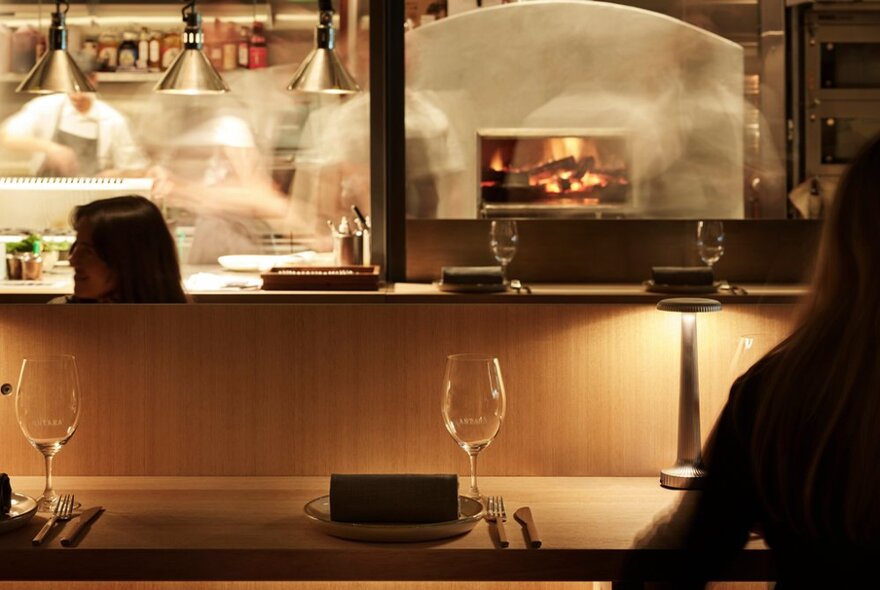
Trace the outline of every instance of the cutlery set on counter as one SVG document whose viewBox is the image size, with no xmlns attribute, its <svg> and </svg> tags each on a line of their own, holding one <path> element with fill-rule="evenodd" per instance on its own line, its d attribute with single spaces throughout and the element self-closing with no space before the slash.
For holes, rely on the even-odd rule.
<svg viewBox="0 0 880 590">
<path fill-rule="evenodd" d="M 68 531 L 66 525 L 61 540 L 61 545 L 67 547 L 74 546 L 79 538 L 89 527 L 93 520 L 103 512 L 103 507 L 95 507 L 84 509 L 77 517 L 73 512 L 76 505 L 75 498 L 71 493 L 60 497 L 56 504 L 51 517 L 47 520 L 42 528 L 32 540 L 32 545 L 40 546 L 52 529 L 60 522 L 66 522 L 72 519 L 77 518 Z"/>
<path fill-rule="evenodd" d="M 500 548 L 505 548 L 509 546 L 509 542 L 504 525 L 507 517 L 502 496 L 491 496 L 487 498 L 486 515 L 486 520 L 494 524 L 498 535 L 498 540 Z M 514 512 L 514 519 L 523 527 L 528 539 L 529 547 L 534 548 L 540 548 L 542 544 L 540 537 L 529 507 L 522 507 Z"/>
</svg>

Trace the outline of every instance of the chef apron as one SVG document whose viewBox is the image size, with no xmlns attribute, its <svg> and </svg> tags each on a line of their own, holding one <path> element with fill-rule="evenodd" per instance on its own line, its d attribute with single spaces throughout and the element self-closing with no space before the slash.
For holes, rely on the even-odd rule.
<svg viewBox="0 0 880 590">
<path fill-rule="evenodd" d="M 100 126 L 96 120 L 92 120 L 96 127 L 95 139 L 88 138 L 64 131 L 60 129 L 65 103 L 62 103 L 57 114 L 52 138 L 53 142 L 70 148 L 76 156 L 78 165 L 78 177 L 94 177 L 102 170 L 98 149 L 100 134 Z M 38 172 L 38 176 L 61 176 L 58 171 L 44 163 Z"/>
</svg>

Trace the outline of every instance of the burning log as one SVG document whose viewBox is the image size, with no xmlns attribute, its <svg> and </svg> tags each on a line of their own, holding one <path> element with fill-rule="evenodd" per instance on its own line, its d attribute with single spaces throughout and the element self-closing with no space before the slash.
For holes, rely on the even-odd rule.
<svg viewBox="0 0 880 590">
<path fill-rule="evenodd" d="M 546 178 L 557 176 L 561 172 L 570 172 L 576 169 L 576 162 L 574 156 L 566 156 L 564 158 L 548 162 L 523 171 L 534 179 L 540 180 Z"/>
</svg>

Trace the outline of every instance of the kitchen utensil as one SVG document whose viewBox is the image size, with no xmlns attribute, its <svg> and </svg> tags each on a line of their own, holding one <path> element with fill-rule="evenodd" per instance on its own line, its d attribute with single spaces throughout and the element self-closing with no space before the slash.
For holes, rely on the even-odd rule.
<svg viewBox="0 0 880 590">
<path fill-rule="evenodd" d="M 494 523 L 498 532 L 499 544 L 502 548 L 508 547 L 509 543 L 503 523 L 506 519 L 506 512 L 504 508 L 503 498 L 500 496 L 490 496 L 488 499 L 488 505 L 487 520 Z"/>
<path fill-rule="evenodd" d="M 72 517 L 72 513 L 74 504 L 74 496 L 71 494 L 66 494 L 61 496 L 55 507 L 54 513 L 44 525 L 42 528 L 32 540 L 32 544 L 36 546 L 41 545 L 46 536 L 55 525 L 59 521 L 63 522 L 68 520 Z"/>
<path fill-rule="evenodd" d="M 68 547 L 74 545 L 79 537 L 89 527 L 90 523 L 102 513 L 104 509 L 100 506 L 87 509 L 83 511 L 77 520 L 71 531 L 65 533 L 61 540 L 62 546 Z"/>
<path fill-rule="evenodd" d="M 532 292 L 531 288 L 527 285 L 523 284 L 519 279 L 514 279 L 510 281 L 510 285 L 511 289 L 515 290 L 518 295 L 524 290 L 527 294 L 531 294 Z"/>
<path fill-rule="evenodd" d="M 457 520 L 435 523 L 353 523 L 332 521 L 330 517 L 330 507 L 329 496 L 322 496 L 311 501 L 304 506 L 305 516 L 323 532 L 333 536 L 352 540 L 374 542 L 417 542 L 447 538 L 469 532 L 483 517 L 483 506 L 479 501 L 463 496 L 459 496 L 460 513 Z"/>
<path fill-rule="evenodd" d="M 541 547 L 542 543 L 530 509 L 529 507 L 524 507 L 517 509 L 513 516 L 521 525 L 526 527 L 527 532 L 529 539 L 531 548 L 537 548 Z"/>
</svg>

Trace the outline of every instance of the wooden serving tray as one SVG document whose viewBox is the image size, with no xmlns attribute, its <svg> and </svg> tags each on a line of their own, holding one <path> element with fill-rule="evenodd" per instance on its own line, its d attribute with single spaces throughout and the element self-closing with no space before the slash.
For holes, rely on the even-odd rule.
<svg viewBox="0 0 880 590">
<path fill-rule="evenodd" d="M 375 265 L 366 266 L 303 266 L 281 267 L 272 268 L 269 272 L 261 274 L 263 281 L 262 290 L 379 290 L 379 267 Z"/>
</svg>

